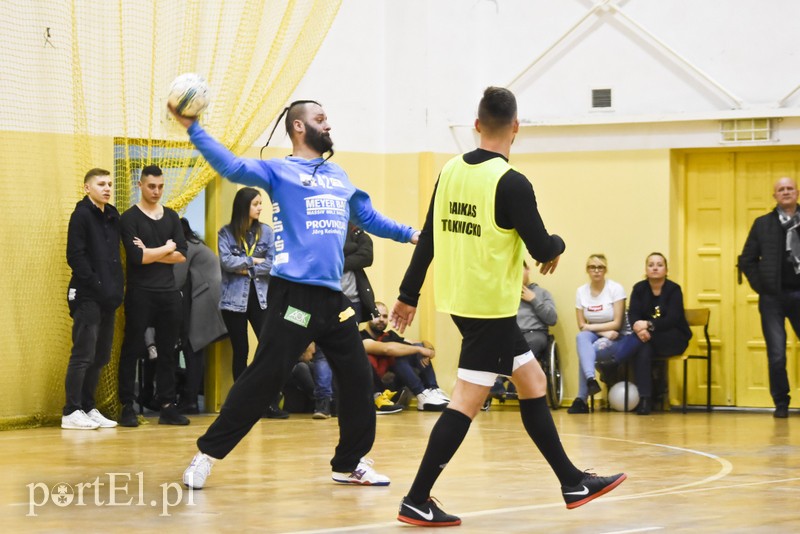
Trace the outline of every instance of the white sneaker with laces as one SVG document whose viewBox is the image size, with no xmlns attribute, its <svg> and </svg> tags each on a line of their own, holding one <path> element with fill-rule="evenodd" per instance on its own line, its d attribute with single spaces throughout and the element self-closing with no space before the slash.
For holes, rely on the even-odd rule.
<svg viewBox="0 0 800 534">
<path fill-rule="evenodd" d="M 438 395 L 449 403 L 451 399 L 443 389 L 439 388 L 434 389 L 434 390 Z"/>
<path fill-rule="evenodd" d="M 333 472 L 332 479 L 336 482 L 346 484 L 368 485 L 375 486 L 388 486 L 390 483 L 390 479 L 384 475 L 378 473 L 372 468 L 373 460 L 366 458 L 361 458 L 359 464 L 351 473 Z"/>
<path fill-rule="evenodd" d="M 182 480 L 187 487 L 195 489 L 202 489 L 208 476 L 209 476 L 216 459 L 208 455 L 198 451 L 187 468 L 184 472 Z"/>
<path fill-rule="evenodd" d="M 112 428 L 117 426 L 117 423 L 118 422 L 105 418 L 96 408 L 85 414 L 87 417 L 99 425 L 100 428 Z"/>
<path fill-rule="evenodd" d="M 85 430 L 93 430 L 99 428 L 100 425 L 89 417 L 86 413 L 81 410 L 75 410 L 70 414 L 62 417 L 61 427 L 64 429 Z"/>
<path fill-rule="evenodd" d="M 443 411 L 449 402 L 443 398 L 433 389 L 428 389 L 417 395 L 417 409 L 420 411 Z"/>
</svg>

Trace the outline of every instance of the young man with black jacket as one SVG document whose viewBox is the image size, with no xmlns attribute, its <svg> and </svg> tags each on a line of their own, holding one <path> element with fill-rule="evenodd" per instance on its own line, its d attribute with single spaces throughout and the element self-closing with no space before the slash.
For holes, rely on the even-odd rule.
<svg viewBox="0 0 800 534">
<path fill-rule="evenodd" d="M 67 262 L 73 271 L 68 290 L 68 303 L 73 322 L 73 346 L 65 380 L 66 400 L 62 415 L 62 429 L 90 429 L 115 427 L 117 423 L 104 417 L 95 407 L 95 392 L 102 368 L 109 362 L 114 332 L 115 312 L 123 300 L 123 276 L 120 258 L 120 215 L 111 203 L 112 181 L 109 171 L 95 168 L 87 172 L 84 179 L 85 197 L 77 203 L 69 221 L 67 241 Z"/>
</svg>

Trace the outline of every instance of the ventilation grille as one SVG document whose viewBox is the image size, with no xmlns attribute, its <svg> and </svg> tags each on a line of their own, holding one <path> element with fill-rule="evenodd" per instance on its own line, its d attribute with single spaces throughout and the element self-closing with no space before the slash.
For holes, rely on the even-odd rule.
<svg viewBox="0 0 800 534">
<path fill-rule="evenodd" d="M 612 108 L 612 92 L 610 88 L 608 89 L 592 89 L 592 108 Z"/>
<path fill-rule="evenodd" d="M 752 142 L 767 141 L 771 140 L 771 119 L 744 119 L 724 120 L 720 122 L 721 128 L 721 140 L 723 143 L 744 142 Z"/>
</svg>

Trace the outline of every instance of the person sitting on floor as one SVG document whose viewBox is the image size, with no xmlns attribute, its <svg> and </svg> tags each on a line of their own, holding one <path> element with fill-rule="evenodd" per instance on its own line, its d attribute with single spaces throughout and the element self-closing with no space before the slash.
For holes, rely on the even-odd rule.
<svg viewBox="0 0 800 534">
<path fill-rule="evenodd" d="M 421 411 L 442 411 L 449 402 L 449 397 L 439 388 L 431 360 L 436 355 L 432 344 L 423 341 L 421 346 L 410 343 L 395 332 L 386 330 L 388 323 L 388 310 L 383 302 L 375 302 L 380 315 L 368 322 L 361 333 L 365 349 L 373 367 L 381 378 L 389 370 L 394 372 L 398 387 L 408 387 L 417 398 L 417 409 Z"/>
</svg>

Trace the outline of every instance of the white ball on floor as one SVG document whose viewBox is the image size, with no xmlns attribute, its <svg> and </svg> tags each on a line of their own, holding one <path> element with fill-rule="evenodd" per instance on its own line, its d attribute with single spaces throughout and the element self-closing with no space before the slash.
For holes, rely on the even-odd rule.
<svg viewBox="0 0 800 534">
<path fill-rule="evenodd" d="M 625 411 L 625 382 L 623 381 L 613 385 L 609 391 L 608 395 L 609 405 L 616 411 Z M 635 408 L 639 401 L 639 394 L 638 389 L 634 383 L 628 383 L 628 398 L 627 411 L 631 411 Z"/>
</svg>

